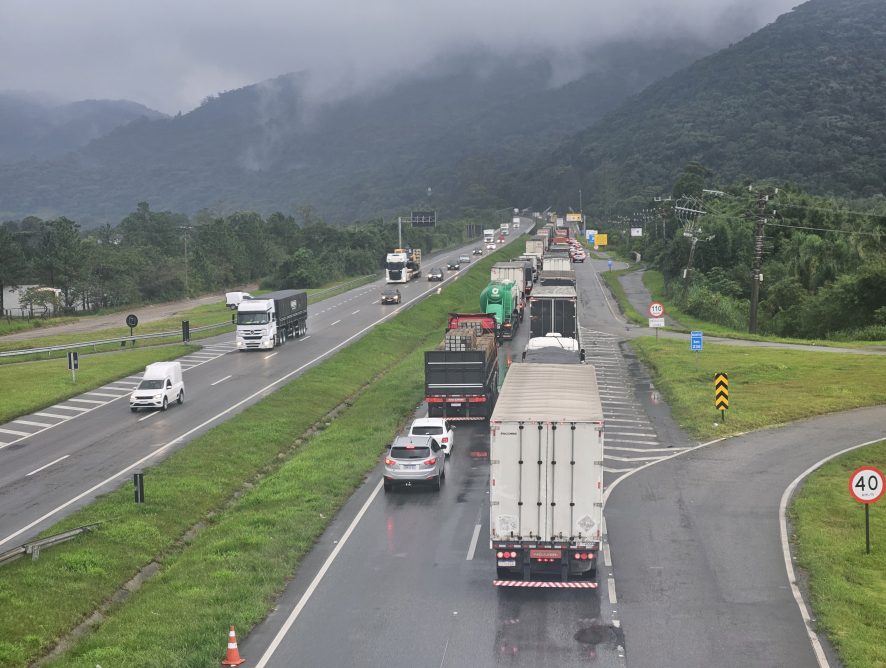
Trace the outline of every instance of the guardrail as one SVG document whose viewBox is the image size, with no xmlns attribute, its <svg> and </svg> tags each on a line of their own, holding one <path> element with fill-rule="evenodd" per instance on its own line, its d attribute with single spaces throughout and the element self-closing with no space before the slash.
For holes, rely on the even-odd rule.
<svg viewBox="0 0 886 668">
<path fill-rule="evenodd" d="M 34 541 L 29 542 L 0 554 L 0 566 L 10 563 L 15 560 L 26 554 L 30 554 L 33 561 L 39 559 L 41 549 L 68 541 L 80 534 L 93 530 L 101 524 L 100 522 L 78 527 L 65 532 Z"/>
<path fill-rule="evenodd" d="M 50 358 L 52 352 L 73 350 L 80 348 L 93 347 L 94 351 L 97 346 L 118 343 L 134 342 L 140 340 L 167 338 L 174 336 L 180 337 L 182 333 L 180 329 L 173 331 L 150 334 L 125 336 L 108 339 L 34 348 L 0 352 L 0 357 L 12 357 L 44 353 L 49 353 Z M 191 333 L 203 331 L 232 325 L 230 321 L 190 328 Z"/>
</svg>

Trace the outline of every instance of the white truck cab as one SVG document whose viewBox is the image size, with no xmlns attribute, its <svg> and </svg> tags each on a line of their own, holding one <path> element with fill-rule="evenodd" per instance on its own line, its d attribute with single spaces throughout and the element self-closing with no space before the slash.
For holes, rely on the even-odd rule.
<svg viewBox="0 0 886 668">
<path fill-rule="evenodd" d="M 134 412 L 141 408 L 158 408 L 165 411 L 171 402 L 184 403 L 184 385 L 182 377 L 182 370 L 180 362 L 161 362 L 149 364 L 146 368 L 142 380 L 130 396 L 130 409 Z"/>
</svg>

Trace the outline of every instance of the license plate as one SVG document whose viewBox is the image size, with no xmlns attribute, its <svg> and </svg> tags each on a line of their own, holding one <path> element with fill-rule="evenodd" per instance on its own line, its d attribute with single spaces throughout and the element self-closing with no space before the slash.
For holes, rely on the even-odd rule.
<svg viewBox="0 0 886 668">
<path fill-rule="evenodd" d="M 451 403 L 451 406 L 455 407 L 459 407 L 463 404 L 459 402 L 457 403 Z"/>
<path fill-rule="evenodd" d="M 496 565 L 503 567 L 515 567 L 516 565 L 516 561 L 514 560 L 498 560 Z"/>
<path fill-rule="evenodd" d="M 558 549 L 531 549 L 529 554 L 530 558 L 535 558 L 558 559 L 562 557 L 562 551 Z"/>
<path fill-rule="evenodd" d="M 416 470 L 419 468 L 418 465 L 403 465 L 403 468 L 409 470 Z"/>
</svg>

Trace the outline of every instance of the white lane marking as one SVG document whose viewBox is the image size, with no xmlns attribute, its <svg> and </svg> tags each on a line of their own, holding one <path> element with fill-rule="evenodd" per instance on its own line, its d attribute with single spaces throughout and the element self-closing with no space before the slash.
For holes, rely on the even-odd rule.
<svg viewBox="0 0 886 668">
<path fill-rule="evenodd" d="M 633 452 L 669 452 L 671 453 L 683 450 L 687 448 L 631 448 L 627 447 L 613 446 L 606 444 L 603 450 L 613 450 Z"/>
<path fill-rule="evenodd" d="M 96 405 L 103 405 L 107 403 L 102 401 L 96 400 L 84 399 L 76 398 L 72 398 L 67 401 L 71 401 Z"/>
<path fill-rule="evenodd" d="M 341 320 L 338 320 L 330 324 L 330 326 L 333 326 L 338 324 L 342 322 Z"/>
<path fill-rule="evenodd" d="M 109 398 L 119 398 L 125 395 L 106 393 L 95 391 L 85 392 L 85 395 L 90 396 L 97 396 Z M 98 403 L 104 403 L 103 401 Z"/>
<path fill-rule="evenodd" d="M 604 466 L 603 469 L 604 472 L 615 473 L 626 473 L 631 471 L 635 469 L 629 468 L 616 468 Z"/>
<path fill-rule="evenodd" d="M 152 411 L 146 415 L 145 416 L 138 419 L 139 422 L 149 419 L 157 415 L 159 411 Z"/>
<path fill-rule="evenodd" d="M 660 445 L 659 441 L 655 440 L 650 441 L 642 440 L 635 440 L 619 438 L 616 438 L 615 441 L 619 443 L 633 444 L 638 445 Z M 653 449 L 649 449 L 648 451 Z"/>
<path fill-rule="evenodd" d="M 264 356 L 263 360 L 264 359 L 268 359 L 278 354 L 279 351 L 268 354 L 269 355 Z"/>
<path fill-rule="evenodd" d="M 611 550 L 608 541 L 604 542 L 603 546 L 604 566 L 610 568 L 612 567 Z"/>
<path fill-rule="evenodd" d="M 47 417 L 65 420 L 72 418 L 74 416 L 68 415 L 64 415 L 52 413 L 42 412 L 38 412 L 33 414 L 41 417 Z"/>
<path fill-rule="evenodd" d="M 617 604 L 617 596 L 616 594 L 614 578 L 610 577 L 608 579 L 608 595 L 610 604 L 614 606 Z"/>
<path fill-rule="evenodd" d="M 223 382 L 226 380 L 230 379 L 233 375 L 228 375 L 212 383 L 211 382 L 211 386 L 214 386 Z"/>
<path fill-rule="evenodd" d="M 29 432 L 25 432 L 4 428 L 0 428 L 0 433 L 6 433 L 14 435 L 23 436 L 28 436 L 32 434 Z"/>
<path fill-rule="evenodd" d="M 57 463 L 69 457 L 69 455 L 65 455 L 39 468 L 34 470 L 26 475 L 27 478 Z"/>
<path fill-rule="evenodd" d="M 299 367 L 291 371 L 189 430 L 140 459 L 53 509 L 25 526 L 0 540 L 0 545 L 4 544 L 25 532 L 121 476 L 175 445 L 175 444 L 223 417 L 248 402 L 266 393 L 272 388 L 286 381 L 306 368 L 330 355 L 335 351 L 345 346 L 379 324 L 393 317 L 396 313 L 392 312 L 385 315 Z M 418 301 L 433 290 L 428 290 L 416 296 L 407 303 Z M 102 403 L 86 400 L 80 400 L 89 403 Z"/>
<path fill-rule="evenodd" d="M 830 665 L 813 626 L 813 621 L 797 584 L 797 580 L 792 561 L 788 536 L 786 514 L 787 505 L 797 486 L 811 473 L 829 461 L 847 452 L 876 443 L 883 439 L 877 439 L 846 448 L 818 461 L 795 478 L 785 490 L 780 500 L 779 511 L 780 536 L 786 572 L 794 599 L 798 606 L 810 642 L 820 668 L 829 668 Z"/>
<path fill-rule="evenodd" d="M 21 419 L 17 419 L 12 422 L 12 424 L 20 424 L 32 426 L 43 427 L 50 427 L 54 424 L 48 423 Z"/>
<path fill-rule="evenodd" d="M 306 335 L 308 336 L 301 337 L 299 340 L 299 341 L 303 341 L 308 339 L 312 336 L 310 335 Z"/>
<path fill-rule="evenodd" d="M 626 423 L 643 424 L 649 424 L 648 419 L 636 419 L 616 418 L 605 416 L 605 423 L 618 422 Z"/>
<path fill-rule="evenodd" d="M 649 438 L 650 437 L 655 437 L 655 432 L 652 430 L 641 432 L 629 432 L 606 430 L 606 437 L 615 436 L 640 436 Z"/>
<path fill-rule="evenodd" d="M 327 558 L 323 565 L 306 590 L 256 665 L 256 668 L 264 668 L 297 618 L 300 614 L 337 556 L 372 503 L 382 488 L 383 481 L 380 480 L 333 550 Z"/>
<path fill-rule="evenodd" d="M 467 554 L 466 560 L 473 560 L 481 528 L 481 524 L 476 524 L 473 532 L 472 537 Z"/>
<path fill-rule="evenodd" d="M 78 407 L 69 406 L 61 405 L 56 405 L 51 408 L 56 409 L 60 409 L 74 411 L 80 413 L 89 411 L 89 409 Z"/>
<path fill-rule="evenodd" d="M 613 460 L 621 462 L 637 462 L 642 461 L 657 460 L 662 458 L 664 456 L 660 455 L 649 457 L 622 457 L 611 455 L 606 455 L 605 458 L 607 460 Z"/>
<path fill-rule="evenodd" d="M 351 315 L 355 315 L 360 312 L 359 308 L 358 310 L 354 311 Z"/>
</svg>

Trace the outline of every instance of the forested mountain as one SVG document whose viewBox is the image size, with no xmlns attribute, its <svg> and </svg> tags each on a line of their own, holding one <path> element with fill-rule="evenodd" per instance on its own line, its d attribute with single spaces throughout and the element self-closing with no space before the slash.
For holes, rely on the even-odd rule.
<svg viewBox="0 0 886 668">
<path fill-rule="evenodd" d="M 188 114 L 154 121 L 136 121 L 59 160 L 27 162 L 0 168 L 0 218 L 65 215 L 85 225 L 118 221 L 140 200 L 158 208 L 190 213 L 205 207 L 219 213 L 240 210 L 291 212 L 308 203 L 330 220 L 340 222 L 427 205 L 444 211 L 460 198 L 453 175 L 463 161 L 480 156 L 493 174 L 508 168 L 604 116 L 627 97 L 710 51 L 705 45 L 683 42 L 654 45 L 643 43 L 611 45 L 586 56 L 591 73 L 564 85 L 557 85 L 558 73 L 545 59 L 506 59 L 486 53 L 465 54 L 384 90 L 323 104 L 305 99 L 302 76 L 291 75 L 218 95 Z M 434 189 L 431 202 L 426 201 L 427 187 Z M 467 195 L 477 194 L 475 183 Z"/>
<path fill-rule="evenodd" d="M 601 122 L 571 138 L 504 189 L 514 197 L 530 188 L 538 204 L 575 205 L 577 189 L 583 185 L 584 203 L 603 211 L 617 210 L 619 201 L 643 191 L 669 192 L 680 170 L 689 162 L 698 162 L 712 171 L 712 182 L 728 183 L 745 179 L 773 178 L 796 183 L 815 192 L 865 197 L 886 192 L 886 3 L 881 0 L 810 0 L 747 38 L 647 88 Z"/>
<path fill-rule="evenodd" d="M 74 102 L 61 102 L 45 96 L 12 92 L 0 92 L 0 163 L 12 163 L 30 159 L 43 160 L 57 158 L 72 150 L 85 146 L 90 142 L 138 118 L 156 119 L 163 118 L 163 114 L 137 103 L 124 100 L 85 100 Z"/>
</svg>

